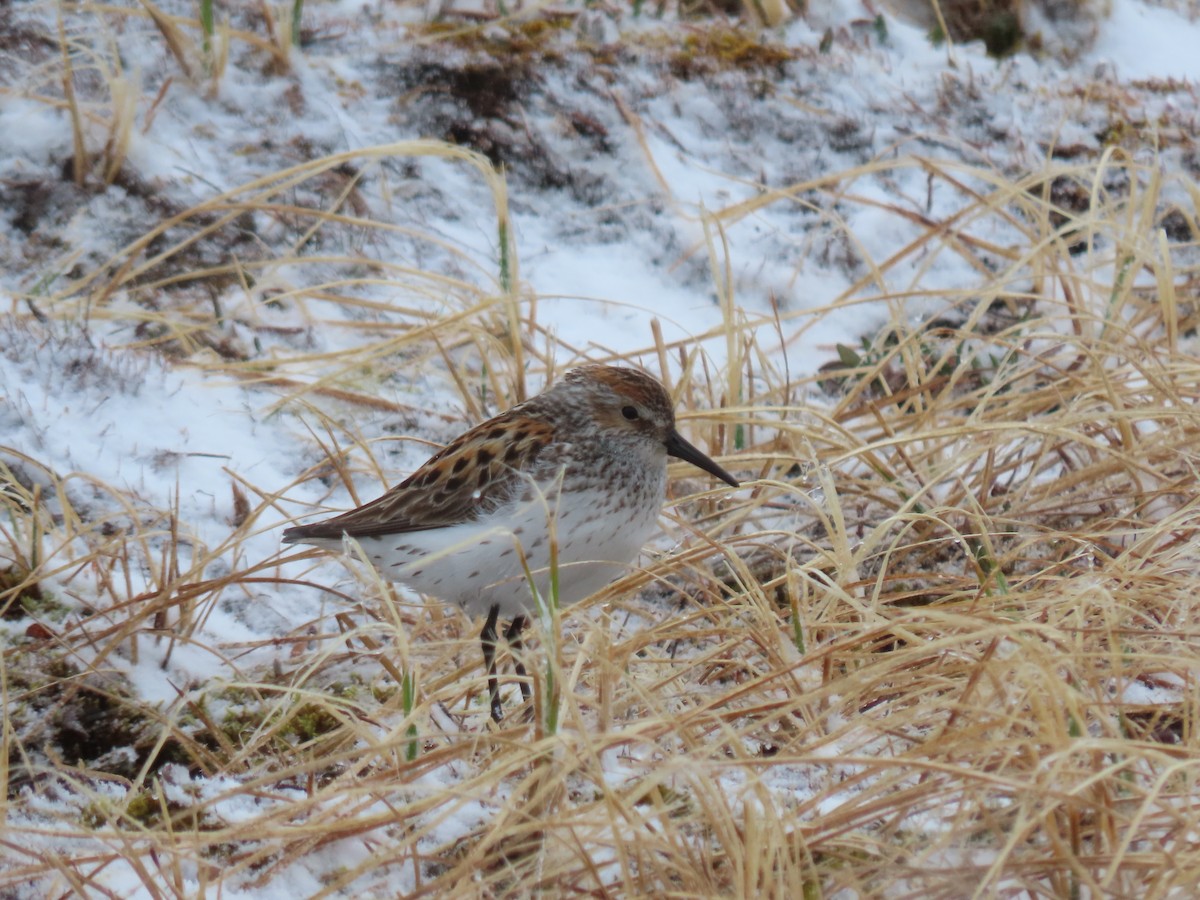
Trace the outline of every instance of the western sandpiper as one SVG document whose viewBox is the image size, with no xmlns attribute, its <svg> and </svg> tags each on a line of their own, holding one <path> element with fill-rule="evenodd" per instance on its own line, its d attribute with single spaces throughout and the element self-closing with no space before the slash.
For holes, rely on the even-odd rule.
<svg viewBox="0 0 1200 900">
<path fill-rule="evenodd" d="M 590 365 L 574 369 L 545 392 L 463 433 L 395 487 L 373 501 L 336 517 L 284 530 L 283 541 L 340 550 L 347 538 L 355 540 L 384 578 L 463 607 L 472 615 L 487 615 L 481 636 L 493 720 L 502 719 L 495 662 L 499 616 L 512 618 L 504 638 L 516 652 L 527 615 L 555 589 L 560 605 L 584 600 L 626 570 L 654 529 L 665 496 L 668 456 L 684 460 L 737 488 L 739 482 L 677 432 L 669 393 L 655 378 L 630 368 Z M 523 699 L 529 700 L 530 690 L 522 665 L 516 662 Z"/>
</svg>

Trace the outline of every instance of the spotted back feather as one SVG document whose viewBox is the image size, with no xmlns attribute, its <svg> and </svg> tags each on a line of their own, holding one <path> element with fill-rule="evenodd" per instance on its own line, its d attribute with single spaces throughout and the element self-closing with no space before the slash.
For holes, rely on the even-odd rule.
<svg viewBox="0 0 1200 900">
<path fill-rule="evenodd" d="M 522 473 L 531 473 L 544 449 L 553 441 L 555 429 L 550 423 L 527 415 L 525 407 L 518 407 L 476 426 L 455 439 L 404 480 L 374 501 L 330 519 L 285 530 L 282 541 L 290 543 L 316 539 L 337 539 L 344 535 L 360 537 L 425 530 L 473 521 L 512 497 L 517 487 L 523 485 Z"/>
</svg>

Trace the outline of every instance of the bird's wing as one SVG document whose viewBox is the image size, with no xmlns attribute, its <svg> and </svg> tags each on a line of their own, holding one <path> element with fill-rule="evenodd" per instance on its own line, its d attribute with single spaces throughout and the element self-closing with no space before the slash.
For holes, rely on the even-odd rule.
<svg viewBox="0 0 1200 900">
<path fill-rule="evenodd" d="M 523 481 L 522 474 L 532 472 L 539 457 L 553 438 L 554 430 L 548 423 L 513 410 L 480 424 L 454 440 L 403 481 L 377 499 L 348 512 L 323 521 L 287 529 L 282 537 L 285 542 L 303 542 L 309 539 L 373 536 L 430 529 L 472 521 L 511 498 L 516 487 Z"/>
</svg>

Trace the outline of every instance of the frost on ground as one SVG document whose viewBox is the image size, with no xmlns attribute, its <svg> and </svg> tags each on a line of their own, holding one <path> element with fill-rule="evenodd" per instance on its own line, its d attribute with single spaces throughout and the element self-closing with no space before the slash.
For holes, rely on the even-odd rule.
<svg viewBox="0 0 1200 900">
<path fill-rule="evenodd" d="M 0 557 L 8 795 L 0 877 L 20 895 L 58 890 L 263 896 L 448 890 L 467 871 L 481 893 L 561 876 L 584 891 L 639 884 L 645 889 L 873 888 L 890 870 L 918 885 L 923 862 L 957 886 L 1008 883 L 998 855 L 964 847 L 1039 818 L 1008 785 L 1054 790 L 1078 756 L 1039 733 L 1006 746 L 998 736 L 1053 717 L 1021 679 L 1071 686 L 1061 736 L 1191 741 L 1181 704 L 1192 676 L 1171 644 L 1129 651 L 1136 675 L 1105 670 L 1085 636 L 1186 642 L 1195 621 L 1180 580 L 1193 559 L 1187 476 L 1198 265 L 1197 10 L 1120 2 L 1068 56 L 1033 48 L 996 60 L 977 43 L 938 46 L 924 29 L 855 2 L 826 4 L 771 30 L 608 8 L 565 7 L 504 17 L 487 10 L 347 2 L 306 5 L 296 48 L 285 15 L 258 3 L 224 4 L 207 39 L 190 3 L 63 7 L 39 1 L 10 8 L 0 25 Z M 685 431 L 756 487 L 680 504 L 639 572 L 566 620 L 553 659 L 567 724 L 556 740 L 539 714 L 527 740 L 488 737 L 472 623 L 384 585 L 354 561 L 280 553 L 284 523 L 370 499 L 470 423 L 498 411 L 582 359 L 634 361 L 666 376 L 680 396 Z M 1000 751 L 930 761 L 975 704 Z M 1021 611 L 977 605 L 1025 579 L 1046 590 Z M 1055 601 L 1059 576 L 1091 577 L 1085 599 Z M 1131 585 L 1154 583 L 1157 607 L 1129 600 Z M 1105 567 L 1134 558 L 1153 563 L 1117 579 Z M 1156 764 L 1138 758 L 1127 777 L 1153 779 Z M 946 774 L 990 772 L 971 789 Z M 976 676 L 993 663 L 1026 673 Z M 1067 820 L 1082 855 L 1078 809 Z"/>
</svg>

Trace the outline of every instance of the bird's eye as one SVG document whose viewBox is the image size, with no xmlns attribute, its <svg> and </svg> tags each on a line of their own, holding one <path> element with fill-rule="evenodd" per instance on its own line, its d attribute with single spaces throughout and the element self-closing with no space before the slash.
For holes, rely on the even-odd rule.
<svg viewBox="0 0 1200 900">
<path fill-rule="evenodd" d="M 638 410 L 633 406 L 628 405 L 623 407 L 621 411 L 623 416 L 628 420 L 635 420 L 639 418 Z"/>
</svg>

